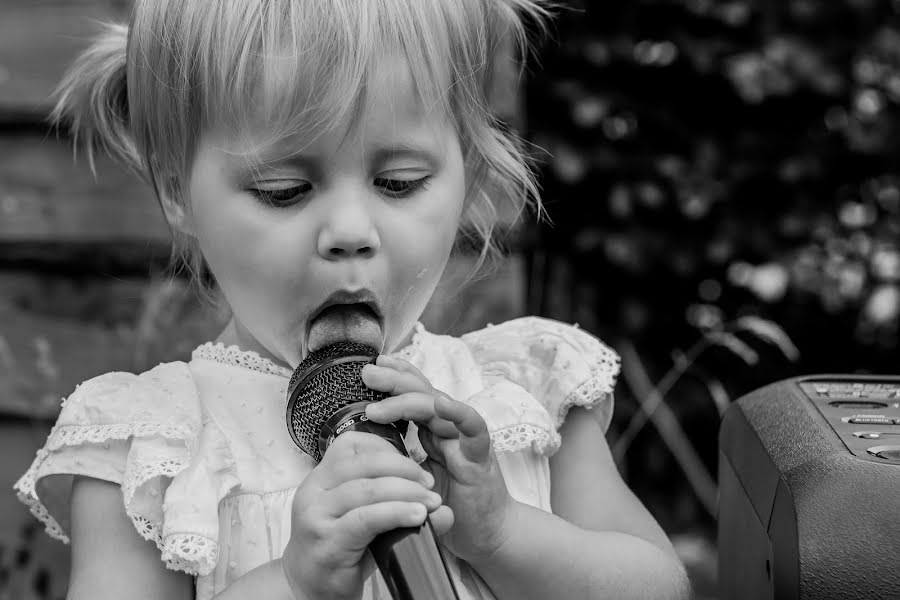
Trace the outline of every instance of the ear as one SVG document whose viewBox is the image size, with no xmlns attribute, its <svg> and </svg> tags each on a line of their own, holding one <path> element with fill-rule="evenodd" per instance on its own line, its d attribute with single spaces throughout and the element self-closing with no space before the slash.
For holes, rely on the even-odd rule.
<svg viewBox="0 0 900 600">
<path fill-rule="evenodd" d="M 169 185 L 158 186 L 157 191 L 160 203 L 167 221 L 172 228 L 186 235 L 194 237 L 194 229 L 190 211 L 173 198 L 171 191 L 172 187 Z"/>
<path fill-rule="evenodd" d="M 153 183 L 162 209 L 169 226 L 183 234 L 194 237 L 194 229 L 189 208 L 187 208 L 175 198 L 177 188 L 175 176 L 163 173 L 154 155 L 151 159 L 151 167 L 153 171 Z"/>
</svg>

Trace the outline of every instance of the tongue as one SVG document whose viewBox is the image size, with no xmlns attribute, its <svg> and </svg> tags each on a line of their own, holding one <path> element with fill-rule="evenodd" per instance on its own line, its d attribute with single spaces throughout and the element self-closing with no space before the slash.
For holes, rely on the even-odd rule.
<svg viewBox="0 0 900 600">
<path fill-rule="evenodd" d="M 367 307 L 351 304 L 349 305 L 335 305 L 324 310 L 311 324 L 308 339 L 308 351 L 311 352 L 332 344 L 343 341 L 350 341 L 366 344 L 374 348 L 377 352 L 381 352 L 383 345 L 383 334 L 381 326 L 378 320 Z"/>
</svg>

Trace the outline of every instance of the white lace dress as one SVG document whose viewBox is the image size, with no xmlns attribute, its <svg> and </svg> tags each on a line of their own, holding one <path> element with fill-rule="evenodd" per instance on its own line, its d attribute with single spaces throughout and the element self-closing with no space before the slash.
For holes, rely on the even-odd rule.
<svg viewBox="0 0 900 600">
<path fill-rule="evenodd" d="M 48 534 L 68 544 L 69 503 L 73 474 L 81 474 L 120 484 L 125 509 L 140 535 L 156 544 L 167 567 L 196 575 L 196 599 L 207 600 L 253 568 L 281 556 L 290 533 L 290 509 L 294 491 L 315 463 L 295 446 L 285 426 L 285 394 L 291 372 L 253 353 L 208 342 L 193 351 L 191 362 L 164 363 L 140 375 L 113 371 L 84 382 L 68 397 L 46 442 L 27 472 L 14 485 L 17 495 L 45 525 Z M 515 499 L 550 512 L 549 456 L 560 446 L 558 429 L 572 404 L 593 408 L 607 428 L 613 412 L 612 392 L 619 367 L 619 357 L 598 339 L 576 327 L 551 320 L 527 317 L 488 327 L 457 338 L 429 333 L 418 323 L 412 344 L 394 354 L 416 365 L 435 387 L 476 408 L 486 421 L 508 489 Z M 486 599 L 494 597 L 473 568 L 443 550 L 462 599 Z M 391 598 L 377 570 L 365 585 L 363 600 Z M 412 425 L 406 440 L 413 457 L 422 460 L 424 454 Z"/>
</svg>

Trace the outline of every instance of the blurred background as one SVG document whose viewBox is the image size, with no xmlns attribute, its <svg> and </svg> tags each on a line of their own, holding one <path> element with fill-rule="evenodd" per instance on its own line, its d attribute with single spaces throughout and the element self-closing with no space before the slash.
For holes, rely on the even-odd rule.
<svg viewBox="0 0 900 600">
<path fill-rule="evenodd" d="M 900 184 L 895 167 L 900 136 L 900 2 L 884 0 L 564 0 L 550 42 L 543 45 L 518 87 L 513 73 L 498 83 L 495 102 L 505 121 L 533 145 L 551 223 L 507 223 L 506 258 L 494 272 L 459 289 L 476 257 L 464 251 L 452 262 L 444 286 L 422 319 L 431 331 L 457 334 L 527 313 L 578 323 L 614 347 L 624 358 L 608 440 L 623 476 L 669 534 L 691 574 L 698 598 L 716 598 L 715 514 L 718 422 L 729 403 L 757 387 L 791 376 L 824 372 L 896 374 L 900 301 Z M 224 315 L 208 315 L 183 279 L 166 276 L 169 237 L 151 191 L 142 182 L 102 156 L 94 178 L 85 160 L 73 160 L 71 140 L 45 125 L 50 92 L 67 64 L 104 19 L 128 19 L 128 0 L 0 0 L 0 422 L 3 451 L 0 506 L 0 599 L 65 598 L 69 548 L 49 538 L 12 493 L 12 484 L 27 468 L 58 413 L 60 402 L 82 380 L 110 370 L 141 371 L 164 361 L 187 358 L 194 346 L 216 335 Z"/>
</svg>

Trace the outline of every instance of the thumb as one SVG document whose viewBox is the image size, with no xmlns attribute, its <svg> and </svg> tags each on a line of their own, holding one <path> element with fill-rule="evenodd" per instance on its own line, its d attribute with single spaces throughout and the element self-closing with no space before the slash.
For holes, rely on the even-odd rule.
<svg viewBox="0 0 900 600">
<path fill-rule="evenodd" d="M 443 505 L 428 515 L 428 519 L 431 523 L 433 529 L 436 536 L 441 536 L 450 531 L 453 525 L 455 518 L 452 510 L 448 505 Z"/>
</svg>

